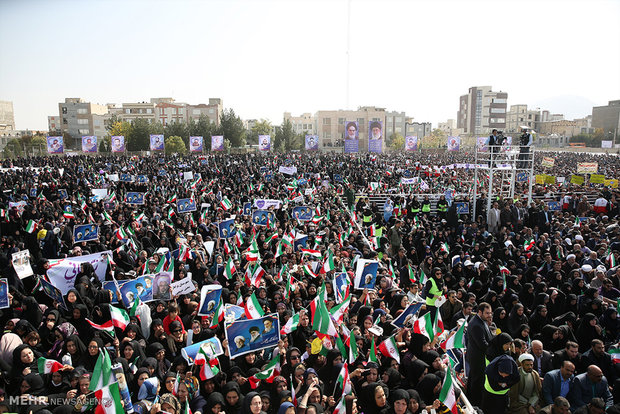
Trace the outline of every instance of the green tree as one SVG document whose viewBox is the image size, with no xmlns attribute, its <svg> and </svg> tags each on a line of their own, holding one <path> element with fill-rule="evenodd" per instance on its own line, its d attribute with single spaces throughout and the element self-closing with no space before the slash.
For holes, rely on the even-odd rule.
<svg viewBox="0 0 620 414">
<path fill-rule="evenodd" d="M 170 154 L 174 153 L 183 154 L 187 153 L 187 147 L 182 137 L 178 136 L 170 136 L 165 139 L 165 153 Z"/>
<path fill-rule="evenodd" d="M 262 119 L 255 123 L 250 130 L 246 135 L 247 139 L 246 140 L 248 144 L 254 145 L 258 144 L 258 135 L 270 135 L 273 129 L 271 124 L 268 120 Z"/>
<path fill-rule="evenodd" d="M 439 148 L 446 145 L 446 141 L 447 137 L 445 132 L 439 129 L 434 129 L 431 134 L 425 137 L 420 140 L 421 143 L 428 143 L 423 147 L 430 148 Z"/>
<path fill-rule="evenodd" d="M 20 139 L 14 138 L 10 140 L 9 140 L 5 147 L 5 157 L 8 158 L 19 157 L 23 155 L 23 144 Z"/>
<path fill-rule="evenodd" d="M 287 119 L 280 126 L 276 128 L 276 133 L 274 139 L 274 146 L 277 151 L 282 152 L 301 149 L 301 142 L 303 142 L 300 135 L 296 134 L 293 129 L 292 123 Z"/>
<path fill-rule="evenodd" d="M 30 143 L 33 152 L 39 155 L 41 155 L 45 153 L 46 149 L 46 137 L 42 135 L 35 135 L 32 139 Z"/>
<path fill-rule="evenodd" d="M 149 146 L 151 130 L 151 126 L 146 119 L 138 118 L 132 122 L 130 132 L 129 130 L 128 135 L 125 136 L 126 140 L 126 149 L 129 151 L 139 151 L 148 150 Z"/>
<path fill-rule="evenodd" d="M 402 150 L 404 149 L 405 139 L 400 133 L 395 133 L 391 135 L 386 143 L 389 147 L 395 150 Z"/>
<path fill-rule="evenodd" d="M 242 121 L 235 113 L 233 109 L 225 109 L 222 113 L 220 119 L 220 127 L 217 129 L 218 135 L 222 135 L 231 142 L 232 147 L 242 147 L 246 145 L 245 136 L 245 129 Z"/>
<path fill-rule="evenodd" d="M 189 146 L 189 129 L 187 124 L 183 121 L 179 122 L 171 122 L 167 124 L 164 128 L 164 135 L 167 137 L 177 136 L 181 137 L 186 145 L 186 147 Z"/>
<path fill-rule="evenodd" d="M 211 135 L 215 135 L 215 124 L 211 121 L 207 115 L 201 114 L 197 122 L 192 118 L 188 124 L 189 136 L 203 136 L 203 147 L 210 150 L 211 141 L 210 139 Z"/>
</svg>

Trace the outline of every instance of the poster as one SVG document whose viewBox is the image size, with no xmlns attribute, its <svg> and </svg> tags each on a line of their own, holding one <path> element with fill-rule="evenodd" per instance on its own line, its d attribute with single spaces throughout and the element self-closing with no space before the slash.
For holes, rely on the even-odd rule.
<svg viewBox="0 0 620 414">
<path fill-rule="evenodd" d="M 52 154 L 56 154 L 63 153 L 64 151 L 64 141 L 62 136 L 48 136 L 47 139 L 47 149 L 48 153 Z"/>
<path fill-rule="evenodd" d="M 297 220 L 304 221 L 308 221 L 312 220 L 313 216 L 313 210 L 311 207 L 307 206 L 297 206 L 299 207 L 294 207 L 292 211 L 292 217 Z"/>
<path fill-rule="evenodd" d="M 460 150 L 460 146 L 461 140 L 460 136 L 455 136 L 457 137 L 451 136 L 453 137 L 448 137 L 447 142 L 447 150 L 450 151 L 458 151 Z"/>
<path fill-rule="evenodd" d="M 378 261 L 374 260 L 363 259 L 359 259 L 356 265 L 356 269 L 354 281 L 354 289 L 362 290 L 366 288 L 370 289 L 374 289 L 375 285 L 378 268 Z"/>
<path fill-rule="evenodd" d="M 218 136 L 212 136 L 211 139 L 211 150 L 214 151 L 223 151 L 224 149 L 224 137 L 220 135 L 216 135 Z"/>
<path fill-rule="evenodd" d="M 41 284 L 41 288 L 45 294 L 58 303 L 63 309 L 68 310 L 65 303 L 62 292 L 58 288 L 47 281 L 43 278 L 38 278 Z"/>
<path fill-rule="evenodd" d="M 334 277 L 332 283 L 334 292 L 339 292 L 341 298 L 344 298 L 345 296 L 348 284 L 348 277 L 347 273 L 343 272 L 334 273 Z M 341 302 L 337 300 L 338 303 Z M 338 298 L 338 295 L 335 296 Z"/>
<path fill-rule="evenodd" d="M 188 363 L 189 365 L 193 365 L 196 356 L 200 348 L 204 345 L 208 351 L 207 352 L 210 356 L 215 357 L 225 354 L 221 343 L 215 335 L 214 337 L 193 344 L 181 349 L 181 353 L 183 357 Z"/>
<path fill-rule="evenodd" d="M 62 199 L 66 199 L 68 198 L 68 194 L 66 189 L 59 189 L 58 192 L 59 198 Z M 66 211 L 70 211 L 72 210 L 68 210 Z"/>
<path fill-rule="evenodd" d="M 136 178 L 136 182 L 139 183 L 143 184 L 144 183 L 148 183 L 148 177 L 145 175 L 137 175 Z"/>
<path fill-rule="evenodd" d="M 20 279 L 33 275 L 33 271 L 31 267 L 30 260 L 30 255 L 29 250 L 23 250 L 12 254 L 12 265 L 15 271 Z"/>
<path fill-rule="evenodd" d="M 164 149 L 164 135 L 150 135 L 150 150 L 153 151 L 163 151 Z"/>
<path fill-rule="evenodd" d="M 58 287 L 63 294 L 67 294 L 70 289 L 74 287 L 76 277 L 80 270 L 80 264 L 86 262 L 91 263 L 97 276 L 102 283 L 105 279 L 105 275 L 108 263 L 107 255 L 113 256 L 111 251 L 98 252 L 99 253 L 56 260 L 51 263 L 47 273 L 48 278 L 53 285 Z"/>
<path fill-rule="evenodd" d="M 598 163 L 596 162 L 592 162 L 590 163 L 578 163 L 577 170 L 577 174 L 588 173 L 596 174 L 598 171 Z"/>
<path fill-rule="evenodd" d="M 368 138 L 368 152 L 380 153 L 382 152 L 383 144 L 383 131 L 382 129 L 383 125 L 382 121 L 369 121 Z"/>
<path fill-rule="evenodd" d="M 544 167 L 551 168 L 554 166 L 555 160 L 554 158 L 550 157 L 543 157 L 541 164 Z"/>
<path fill-rule="evenodd" d="M 549 202 L 548 203 L 548 207 L 550 211 L 561 211 L 561 203 L 558 201 L 551 201 Z"/>
<path fill-rule="evenodd" d="M 1 280 L 0 278 L 0 309 L 4 309 L 10 307 L 8 295 L 9 291 L 8 282 L 6 278 L 2 278 Z"/>
<path fill-rule="evenodd" d="M 239 305 L 226 304 L 224 312 L 224 319 L 227 324 L 239 319 L 245 318 L 245 309 Z"/>
<path fill-rule="evenodd" d="M 144 205 L 145 203 L 145 193 L 135 192 L 128 192 L 125 197 L 125 202 L 126 204 L 139 205 Z"/>
<path fill-rule="evenodd" d="M 110 303 L 115 304 L 119 303 L 119 300 L 117 292 L 117 283 L 119 289 L 126 281 L 124 280 L 123 280 L 115 282 L 116 281 L 104 281 L 102 285 L 102 289 L 112 292 L 112 299 Z"/>
<path fill-rule="evenodd" d="M 98 240 L 99 236 L 99 226 L 93 223 L 89 224 L 75 225 L 73 231 L 73 237 L 74 243 L 86 242 L 96 240 Z"/>
<path fill-rule="evenodd" d="M 231 359 L 247 353 L 277 346 L 280 336 L 280 328 L 277 314 L 272 314 L 256 319 L 237 320 L 229 324 L 225 324 L 225 332 L 228 343 L 229 355 Z"/>
<path fill-rule="evenodd" d="M 235 225 L 235 219 L 229 219 L 218 222 L 219 237 L 222 239 L 226 239 L 235 236 L 237 232 Z"/>
<path fill-rule="evenodd" d="M 125 137 L 123 136 L 112 136 L 111 139 L 111 151 L 114 153 L 120 153 L 125 152 Z"/>
<path fill-rule="evenodd" d="M 173 296 L 175 296 L 190 293 L 195 291 L 196 287 L 193 282 L 192 278 L 187 276 L 179 280 L 172 283 L 170 287 Z"/>
<path fill-rule="evenodd" d="M 167 301 L 172 299 L 171 285 L 173 278 L 173 273 L 164 271 L 153 275 L 153 300 L 160 300 Z M 191 278 L 183 278 L 185 279 L 189 279 L 191 283 Z"/>
<path fill-rule="evenodd" d="M 216 308 L 220 301 L 221 296 L 222 286 L 220 285 L 210 284 L 212 285 L 204 285 L 201 290 L 201 298 L 198 313 L 199 316 L 203 316 L 210 315 L 214 313 Z"/>
<path fill-rule="evenodd" d="M 180 215 L 180 213 L 184 213 L 196 211 L 196 204 L 195 200 L 188 198 L 184 198 L 186 199 L 181 199 L 177 200 L 177 211 Z"/>
<path fill-rule="evenodd" d="M 271 139 L 270 135 L 259 135 L 259 150 L 262 151 L 270 151 L 271 147 Z"/>
<path fill-rule="evenodd" d="M 589 181 L 593 184 L 604 184 L 605 180 L 605 176 L 601 174 L 591 174 Z"/>
<path fill-rule="evenodd" d="M 477 148 L 478 152 L 488 152 L 488 146 L 487 141 L 488 143 L 488 138 L 486 137 L 477 137 Z"/>
<path fill-rule="evenodd" d="M 131 174 L 123 173 L 119 175 L 119 181 L 124 182 L 133 182 L 133 177 Z"/>
<path fill-rule="evenodd" d="M 272 224 L 275 223 L 275 215 L 273 212 L 265 210 L 257 210 L 252 213 L 252 223 L 255 225 L 262 225 L 267 226 L 268 222 Z"/>
<path fill-rule="evenodd" d="M 417 151 L 418 147 L 418 137 L 416 136 L 406 136 L 405 139 L 405 150 L 408 151 Z"/>
<path fill-rule="evenodd" d="M 571 184 L 582 185 L 583 185 L 585 181 L 584 176 L 578 175 L 572 175 L 570 181 Z"/>
<path fill-rule="evenodd" d="M 357 121 L 348 121 L 346 124 L 344 153 L 355 153 L 359 152 L 359 126 Z"/>
<path fill-rule="evenodd" d="M 409 327 L 413 327 L 413 323 L 415 318 L 415 316 L 420 309 L 424 303 L 422 301 L 417 303 L 413 303 L 409 304 L 407 308 L 396 318 L 390 323 L 397 328 Z"/>
<path fill-rule="evenodd" d="M 268 208 L 273 207 L 276 209 L 280 209 L 282 202 L 281 200 L 269 199 L 256 199 L 254 203 L 254 207 L 260 209 L 270 209 Z"/>
<path fill-rule="evenodd" d="M 318 140 L 318 135 L 306 135 L 305 138 L 305 149 L 308 151 L 316 151 L 319 149 Z"/>
<path fill-rule="evenodd" d="M 190 136 L 189 140 L 190 144 L 190 152 L 202 152 L 203 150 L 203 137 L 201 136 Z"/>
<path fill-rule="evenodd" d="M 609 140 L 602 140 L 601 143 L 601 148 L 612 148 L 613 141 Z"/>
<path fill-rule="evenodd" d="M 244 203 L 243 208 L 243 214 L 244 216 L 248 216 L 251 215 L 252 211 L 251 212 L 252 207 L 252 203 L 251 203 L 247 202 L 249 203 Z"/>
<path fill-rule="evenodd" d="M 153 301 L 153 275 L 144 275 L 135 279 L 126 281 L 120 288 L 121 298 L 126 308 L 130 309 L 134 303 L 136 296 L 143 302 Z"/>
<path fill-rule="evenodd" d="M 97 137 L 95 136 L 82 136 L 82 151 L 88 153 L 93 153 L 97 152 Z"/>
<path fill-rule="evenodd" d="M 456 202 L 456 210 L 457 214 L 469 214 L 469 203 L 467 202 Z"/>
</svg>

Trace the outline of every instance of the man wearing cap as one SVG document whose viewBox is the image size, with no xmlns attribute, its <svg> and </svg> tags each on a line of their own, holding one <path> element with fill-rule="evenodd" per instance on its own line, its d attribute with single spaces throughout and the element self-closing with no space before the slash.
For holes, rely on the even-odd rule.
<svg viewBox="0 0 620 414">
<path fill-rule="evenodd" d="M 519 382 L 511 387 L 509 394 L 510 404 L 508 413 L 515 414 L 533 414 L 540 409 L 542 398 L 542 386 L 539 374 L 533 369 L 534 359 L 532 354 L 524 353 L 519 356 L 519 361 L 521 365 L 519 369 Z"/>
<path fill-rule="evenodd" d="M 485 370 L 485 377 L 481 408 L 486 413 L 505 413 L 509 403 L 508 393 L 513 386 L 519 383 L 520 379 L 519 371 L 516 363 L 511 356 L 505 355 L 500 355 L 491 361 Z"/>
</svg>

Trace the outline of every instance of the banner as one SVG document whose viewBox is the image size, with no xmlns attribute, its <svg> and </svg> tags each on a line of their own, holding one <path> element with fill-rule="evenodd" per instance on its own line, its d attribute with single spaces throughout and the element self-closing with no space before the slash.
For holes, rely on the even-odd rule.
<svg viewBox="0 0 620 414">
<path fill-rule="evenodd" d="M 170 286 L 170 288 L 173 296 L 176 296 L 193 292 L 196 290 L 196 286 L 195 286 L 191 277 L 184 277 L 184 278 L 174 282 Z"/>
<path fill-rule="evenodd" d="M 458 151 L 460 150 L 460 146 L 461 140 L 460 136 L 455 136 L 457 137 L 448 137 L 447 142 L 447 150 L 450 151 Z"/>
<path fill-rule="evenodd" d="M 606 186 L 613 188 L 618 188 L 618 180 L 616 179 L 605 179 L 604 184 Z"/>
<path fill-rule="evenodd" d="M 229 356 L 232 359 L 242 355 L 259 350 L 276 347 L 280 339 L 280 326 L 277 314 L 272 314 L 256 319 L 237 320 L 229 324 L 225 325 L 226 338 L 228 342 Z"/>
<path fill-rule="evenodd" d="M 275 215 L 273 212 L 265 210 L 257 210 L 252 213 L 252 223 L 255 225 L 261 225 L 265 226 L 269 223 L 275 223 Z"/>
<path fill-rule="evenodd" d="M 4 309 L 10 307 L 8 295 L 9 291 L 8 282 L 6 278 L 2 278 L 1 280 L 0 278 L 0 309 Z"/>
<path fill-rule="evenodd" d="M 369 135 L 368 144 L 368 152 L 382 153 L 383 143 L 382 121 L 369 121 L 368 137 Z"/>
<path fill-rule="evenodd" d="M 180 213 L 184 213 L 196 211 L 196 204 L 195 200 L 187 198 L 183 199 L 181 199 L 177 200 L 177 212 Z"/>
<path fill-rule="evenodd" d="M 227 324 L 234 322 L 236 320 L 245 318 L 245 308 L 240 306 L 230 304 L 226 304 L 224 311 L 224 319 Z"/>
<path fill-rule="evenodd" d="M 295 166 L 280 166 L 278 170 L 279 173 L 281 173 L 289 175 L 293 175 L 297 173 L 297 167 Z"/>
<path fill-rule="evenodd" d="M 128 192 L 125 197 L 125 200 L 124 200 L 126 204 L 139 205 L 144 205 L 145 203 L 145 193 L 137 192 Z"/>
<path fill-rule="evenodd" d="M 218 136 L 212 136 L 211 139 L 211 151 L 223 151 L 224 149 L 224 136 L 220 135 L 216 135 Z"/>
<path fill-rule="evenodd" d="M 33 271 L 30 264 L 30 255 L 29 250 L 23 250 L 12 254 L 12 265 L 15 271 L 20 279 L 33 275 Z"/>
<path fill-rule="evenodd" d="M 590 183 L 595 184 L 604 184 L 605 180 L 605 176 L 601 174 L 591 174 L 589 179 Z"/>
<path fill-rule="evenodd" d="M 405 151 L 417 151 L 418 147 L 418 137 L 416 136 L 406 136 L 405 139 Z"/>
<path fill-rule="evenodd" d="M 214 313 L 216 308 L 220 301 L 222 289 L 221 285 L 210 284 L 212 285 L 204 285 L 201 289 L 201 296 L 200 305 L 198 311 L 198 316 L 205 316 L 210 315 Z"/>
<path fill-rule="evenodd" d="M 598 172 L 598 164 L 597 162 L 594 162 L 590 163 L 578 163 L 577 170 L 577 174 L 588 173 L 594 173 L 594 174 Z"/>
<path fill-rule="evenodd" d="M 112 251 L 106 251 L 87 255 L 55 260 L 50 260 L 50 267 L 47 271 L 48 278 L 53 285 L 59 288 L 63 295 L 68 293 L 70 289 L 74 288 L 75 279 L 80 271 L 80 264 L 86 262 L 91 263 L 97 276 L 102 283 L 105 279 L 105 275 L 108 264 L 108 255 L 112 257 Z"/>
<path fill-rule="evenodd" d="M 297 206 L 299 207 L 294 207 L 292 211 L 292 215 L 293 219 L 303 221 L 308 221 L 312 220 L 313 216 L 313 210 L 311 207 L 307 206 Z"/>
<path fill-rule="evenodd" d="M 82 136 L 82 151 L 88 153 L 93 153 L 97 152 L 97 137 L 95 136 Z"/>
<path fill-rule="evenodd" d="M 271 207 L 273 207 L 276 209 L 280 209 L 282 202 L 281 200 L 267 199 L 256 199 L 253 206 L 259 209 L 267 209 Z"/>
<path fill-rule="evenodd" d="M 125 137 L 123 136 L 112 136 L 111 139 L 111 151 L 114 153 L 120 153 L 125 152 Z"/>
<path fill-rule="evenodd" d="M 104 281 L 102 285 L 102 289 L 112 292 L 112 299 L 110 303 L 112 304 L 116 304 L 120 301 L 119 300 L 117 293 L 117 287 L 120 291 L 120 286 L 126 282 L 125 280 L 120 280 L 122 281 Z"/>
<path fill-rule="evenodd" d="M 578 175 L 572 175 L 571 178 L 570 183 L 573 184 L 579 185 L 583 185 L 585 181 L 584 176 Z"/>
<path fill-rule="evenodd" d="M 543 167 L 552 168 L 554 165 L 555 159 L 550 157 L 543 157 L 542 163 L 541 163 Z"/>
<path fill-rule="evenodd" d="M 48 136 L 47 139 L 47 149 L 48 153 L 52 154 L 63 153 L 64 151 L 64 141 L 62 136 Z"/>
<path fill-rule="evenodd" d="M 237 231 L 235 225 L 235 218 L 234 220 L 233 218 L 218 222 L 219 236 L 220 238 L 224 239 L 228 238 L 233 237 L 236 235 Z"/>
<path fill-rule="evenodd" d="M 545 180 L 545 184 L 555 184 L 555 176 L 546 174 L 544 176 Z"/>
<path fill-rule="evenodd" d="M 345 142 L 344 153 L 355 153 L 359 151 L 359 130 L 357 121 L 350 121 L 346 123 Z"/>
<path fill-rule="evenodd" d="M 362 290 L 366 288 L 370 289 L 374 289 L 375 285 L 378 268 L 378 261 L 374 260 L 362 259 L 358 259 L 356 266 L 356 269 L 354 281 L 354 289 Z"/>
<path fill-rule="evenodd" d="M 413 327 L 414 320 L 417 313 L 421 308 L 424 303 L 422 301 L 417 303 L 413 303 L 409 304 L 407 308 L 395 319 L 390 323 L 394 326 L 398 328 L 409 327 Z"/>
<path fill-rule="evenodd" d="M 305 149 L 308 151 L 316 151 L 319 149 L 318 140 L 318 135 L 306 135 L 305 138 Z"/>
<path fill-rule="evenodd" d="M 99 236 L 99 226 L 93 223 L 91 224 L 75 225 L 73 231 L 73 242 L 76 243 L 86 242 L 96 240 L 98 240 Z"/>
<path fill-rule="evenodd" d="M 456 213 L 459 214 L 469 214 L 469 202 L 456 202 Z"/>
<path fill-rule="evenodd" d="M 486 137 L 477 137 L 477 146 L 478 152 L 488 152 L 488 147 L 487 142 L 488 138 Z"/>
<path fill-rule="evenodd" d="M 153 151 L 164 151 L 164 135 L 152 135 L 154 134 L 150 135 L 150 150 Z"/>
<path fill-rule="evenodd" d="M 121 298 L 127 309 L 130 309 L 134 302 L 136 297 L 137 297 L 143 302 L 153 301 L 153 275 L 144 275 L 135 279 L 126 281 L 120 288 Z"/>
<path fill-rule="evenodd" d="M 189 140 L 190 144 L 190 152 L 202 152 L 203 150 L 203 137 L 201 136 L 190 136 Z"/>
<path fill-rule="evenodd" d="M 557 201 L 551 201 L 549 202 L 548 203 L 548 207 L 550 211 L 561 211 L 561 202 Z"/>
<path fill-rule="evenodd" d="M 604 140 L 602 141 L 601 142 L 601 148 L 612 148 L 613 144 L 613 141 L 608 140 Z"/>
<path fill-rule="evenodd" d="M 173 279 L 173 272 L 160 272 L 153 275 L 153 300 L 160 300 L 167 301 L 172 299 L 171 287 L 171 283 Z M 191 282 L 191 278 L 186 277 L 183 279 L 190 279 Z"/>
<path fill-rule="evenodd" d="M 259 150 L 262 151 L 270 151 L 271 147 L 271 139 L 270 135 L 260 135 L 258 136 L 259 140 Z"/>
<path fill-rule="evenodd" d="M 188 363 L 189 365 L 193 365 L 196 356 L 199 350 L 203 345 L 208 344 L 207 347 L 208 351 L 206 352 L 213 357 L 216 357 L 224 354 L 224 351 L 220 341 L 216 336 L 193 344 L 181 349 L 181 353 L 183 357 Z"/>
</svg>

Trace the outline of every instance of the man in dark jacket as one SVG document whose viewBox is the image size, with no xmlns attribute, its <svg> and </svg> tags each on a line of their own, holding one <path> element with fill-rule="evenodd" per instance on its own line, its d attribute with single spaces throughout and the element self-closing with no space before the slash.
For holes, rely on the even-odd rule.
<svg viewBox="0 0 620 414">
<path fill-rule="evenodd" d="M 593 339 L 591 342 L 591 348 L 582 354 L 582 358 L 584 365 L 595 365 L 601 368 L 605 377 L 610 384 L 613 384 L 616 378 L 614 366 L 612 363 L 611 355 L 605 352 L 604 343 L 598 339 Z"/>
<path fill-rule="evenodd" d="M 482 392 L 484 381 L 485 357 L 487 348 L 492 337 L 489 326 L 492 321 L 493 314 L 491 306 L 483 301 L 479 306 L 477 315 L 472 318 L 469 324 L 467 332 L 467 344 L 468 350 L 466 357 L 469 364 L 469 373 L 467 387 L 467 395 L 472 405 L 480 405 L 482 398 Z"/>
</svg>

